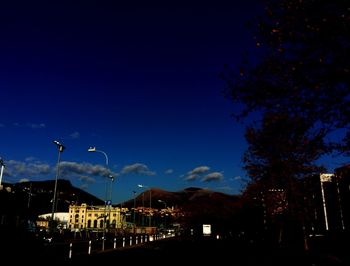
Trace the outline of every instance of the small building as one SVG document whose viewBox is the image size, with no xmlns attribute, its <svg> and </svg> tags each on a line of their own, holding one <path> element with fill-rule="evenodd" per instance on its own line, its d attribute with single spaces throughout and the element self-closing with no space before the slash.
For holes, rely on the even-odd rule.
<svg viewBox="0 0 350 266">
<path fill-rule="evenodd" d="M 100 231 L 104 229 L 104 228 L 110 231 L 113 231 L 117 229 L 123 229 L 127 227 L 126 221 L 126 217 L 125 213 L 129 212 L 127 208 L 122 208 L 110 206 L 89 206 L 84 203 L 79 206 L 77 205 L 69 205 L 68 229 L 75 230 L 93 230 Z M 105 227 L 103 226 L 106 222 Z"/>
<path fill-rule="evenodd" d="M 58 227 L 62 229 L 66 229 L 67 227 L 69 214 L 66 212 L 55 212 L 54 215 L 54 220 L 58 222 L 57 223 Z M 51 220 L 52 214 L 53 213 L 46 213 L 48 214 L 43 214 L 38 216 L 36 223 L 37 228 L 44 229 L 46 229 L 46 231 L 49 227 L 49 221 Z"/>
</svg>

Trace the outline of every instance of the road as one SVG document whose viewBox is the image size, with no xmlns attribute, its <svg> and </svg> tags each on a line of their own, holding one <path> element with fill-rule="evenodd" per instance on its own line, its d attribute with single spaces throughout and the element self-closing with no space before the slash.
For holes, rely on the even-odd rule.
<svg viewBox="0 0 350 266">
<path fill-rule="evenodd" d="M 317 266 L 340 265 L 350 265 L 350 260 L 349 255 L 341 257 L 335 255 L 324 251 L 305 252 L 300 250 L 294 250 L 279 248 L 274 248 L 264 245 L 257 245 L 250 243 L 229 239 L 217 239 L 210 237 L 172 237 L 151 242 L 143 243 L 138 242 L 137 245 L 122 247 L 121 245 L 115 249 L 112 248 L 104 251 L 97 249 L 89 255 L 82 251 L 87 250 L 87 246 L 86 242 L 76 243 L 71 258 L 68 257 L 69 251 L 69 243 L 57 243 L 53 245 L 43 245 L 35 240 L 29 238 L 24 241 L 14 238 L 8 242 L 2 241 L 0 252 L 2 259 L 11 263 L 24 262 L 31 265 L 82 265 L 86 266 L 91 265 L 117 264 L 121 262 L 128 263 L 132 265 L 148 265 L 181 264 L 189 264 L 191 263 L 209 265 L 226 265 L 226 264 L 238 266 L 253 265 L 264 265 L 275 266 L 279 265 L 294 266 Z"/>
</svg>

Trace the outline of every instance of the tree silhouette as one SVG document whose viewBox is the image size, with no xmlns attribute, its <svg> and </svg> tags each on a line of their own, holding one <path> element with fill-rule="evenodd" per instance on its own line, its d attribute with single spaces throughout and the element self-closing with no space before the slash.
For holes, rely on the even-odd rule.
<svg viewBox="0 0 350 266">
<path fill-rule="evenodd" d="M 295 117 L 291 117 L 287 114 L 265 114 L 261 128 L 255 128 L 251 127 L 247 128 L 245 137 L 248 142 L 248 149 L 244 155 L 245 168 L 253 183 L 257 184 L 259 189 L 255 187 L 255 191 L 252 197 L 258 199 L 263 208 L 264 216 L 264 224 L 268 218 L 270 225 L 275 226 L 274 230 L 279 236 L 275 238 L 280 243 L 286 239 L 285 233 L 289 233 L 302 228 L 306 229 L 306 218 L 302 181 L 324 170 L 323 168 L 315 163 L 319 157 L 323 154 L 325 147 L 323 140 L 324 136 L 323 130 L 310 134 L 309 129 L 309 124 L 302 119 Z M 293 227 L 288 227 L 291 221 L 293 221 Z M 289 232 L 282 230 L 288 228 Z"/>
<path fill-rule="evenodd" d="M 233 115 L 240 121 L 254 121 L 247 126 L 246 137 L 249 146 L 244 156 L 244 166 L 253 183 L 258 183 L 263 194 L 264 204 L 268 204 L 266 194 L 271 189 L 280 189 L 286 192 L 286 212 L 289 220 L 293 220 L 305 229 L 300 181 L 322 169 L 315 162 L 323 155 L 337 151 L 345 152 L 349 150 L 350 140 L 350 75 L 349 54 L 350 48 L 350 10 L 348 1 L 343 0 L 327 1 L 267 0 L 265 6 L 265 15 L 258 20 L 255 40 L 258 51 L 259 59 L 242 62 L 237 72 L 228 68 L 222 76 L 227 85 L 226 94 L 240 109 Z"/>
<path fill-rule="evenodd" d="M 262 55 L 259 62 L 253 61 L 243 63 L 239 71 L 226 71 L 223 76 L 227 83 L 226 95 L 242 108 L 235 116 L 240 120 L 257 111 L 275 113 L 285 113 L 295 117 L 299 117 L 308 122 L 311 130 L 323 130 L 325 138 L 336 130 L 342 129 L 349 133 L 350 119 L 350 92 L 349 88 L 350 78 L 350 54 L 350 13 L 349 4 L 347 0 L 324 1 L 271 0 L 266 2 L 265 15 L 259 19 L 255 40 L 258 51 Z M 344 151 L 350 139 L 346 133 L 336 140 L 341 145 Z M 329 148 L 339 148 L 340 146 L 330 145 Z"/>
</svg>

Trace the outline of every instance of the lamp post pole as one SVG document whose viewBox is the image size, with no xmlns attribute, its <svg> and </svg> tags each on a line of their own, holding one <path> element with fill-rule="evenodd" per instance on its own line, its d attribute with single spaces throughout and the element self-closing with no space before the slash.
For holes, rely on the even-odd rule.
<svg viewBox="0 0 350 266">
<path fill-rule="evenodd" d="M 106 178 L 105 195 L 104 213 L 103 216 L 103 230 L 102 249 L 104 252 L 105 248 L 105 242 L 107 217 L 106 213 L 107 211 L 108 192 L 107 186 L 108 188 L 107 180 Z M 108 157 L 106 153 L 104 151 L 98 150 L 94 147 L 90 147 L 88 150 L 88 152 L 99 152 L 105 155 L 106 164 L 107 170 L 108 168 Z M 110 174 L 109 177 L 111 179 L 110 188 L 110 196 L 112 196 L 112 184 L 114 179 Z M 111 199 L 110 200 L 111 202 Z"/>
<path fill-rule="evenodd" d="M 158 200 L 158 202 L 163 203 L 165 207 L 165 209 L 167 209 L 167 205 L 165 201 L 161 200 Z"/>
<path fill-rule="evenodd" d="M 136 222 L 135 218 L 136 218 L 135 214 L 136 216 L 136 191 L 133 191 L 133 196 L 134 194 L 133 201 L 133 206 L 134 204 L 133 209 L 133 226 L 135 229 L 136 225 L 135 222 Z"/>
<path fill-rule="evenodd" d="M 149 211 L 149 227 L 151 227 L 152 222 L 151 217 L 152 199 L 152 195 L 151 191 L 152 192 L 151 188 L 148 187 L 148 186 L 141 184 L 139 184 L 138 187 L 143 188 L 149 188 L 149 206 L 150 210 Z M 143 194 L 143 200 L 144 202 L 144 192 Z M 144 203 L 143 202 L 143 207 L 144 207 Z"/>
<path fill-rule="evenodd" d="M 65 148 L 61 143 L 56 140 L 52 142 L 58 147 L 58 157 L 56 169 L 56 173 L 54 189 L 54 193 L 52 203 L 52 209 L 50 225 L 50 230 L 52 234 L 54 231 L 54 217 L 56 205 L 57 197 L 57 186 L 59 174 L 59 168 L 61 156 L 61 154 Z"/>
<path fill-rule="evenodd" d="M 1 167 L 0 172 L 0 187 L 2 183 L 2 181 L 3 173 L 5 165 L 2 158 L 0 158 L 0 163 Z"/>
<path fill-rule="evenodd" d="M 166 215 L 167 205 L 165 201 L 159 199 L 158 202 L 163 203 L 165 208 L 164 221 L 164 228 L 166 228 Z"/>
</svg>

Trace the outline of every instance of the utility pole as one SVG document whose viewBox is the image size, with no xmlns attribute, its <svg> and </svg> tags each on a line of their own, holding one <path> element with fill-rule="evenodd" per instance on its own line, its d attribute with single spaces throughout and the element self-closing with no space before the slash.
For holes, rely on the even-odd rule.
<svg viewBox="0 0 350 266">
<path fill-rule="evenodd" d="M 2 183 L 2 181 L 3 173 L 5 165 L 2 158 L 0 156 L 0 163 L 1 167 L 0 172 L 0 187 Z"/>
<path fill-rule="evenodd" d="M 52 209 L 51 220 L 51 224 L 50 229 L 52 234 L 54 231 L 54 216 L 56 207 L 57 195 L 57 187 L 59 172 L 59 168 L 61 156 L 61 154 L 65 148 L 61 143 L 55 140 L 54 143 L 55 144 L 57 145 L 58 149 L 58 156 L 57 165 L 55 181 L 54 192 L 52 203 Z"/>
</svg>

